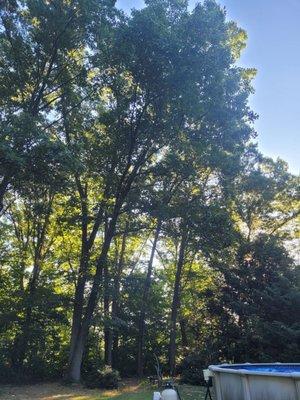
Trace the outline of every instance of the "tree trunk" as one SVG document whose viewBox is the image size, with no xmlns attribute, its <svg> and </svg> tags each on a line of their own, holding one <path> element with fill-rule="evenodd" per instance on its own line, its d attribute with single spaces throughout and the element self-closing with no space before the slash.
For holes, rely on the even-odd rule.
<svg viewBox="0 0 300 400">
<path fill-rule="evenodd" d="M 144 371 L 144 355 L 145 333 L 145 323 L 146 311 L 148 300 L 151 284 L 154 257 L 161 228 L 161 222 L 162 221 L 158 220 L 153 243 L 149 260 L 148 265 L 146 280 L 145 279 L 142 301 L 140 314 L 139 318 L 138 333 L 138 337 L 137 371 L 138 376 L 142 378 Z"/>
<path fill-rule="evenodd" d="M 125 229 L 122 237 L 122 241 L 120 255 L 117 264 L 114 278 L 114 282 L 112 303 L 112 307 L 111 318 L 113 322 L 118 316 L 119 310 L 120 283 L 122 274 L 124 266 L 124 261 L 126 246 L 126 242 L 128 231 L 129 224 L 127 220 L 125 225 Z M 108 340 L 108 344 L 107 346 L 109 358 L 110 363 L 108 365 L 112 366 L 113 362 L 116 358 L 116 345 L 118 345 L 118 341 L 119 340 L 115 341 L 116 335 L 115 329 L 111 328 L 109 332 L 110 334 Z"/>
<path fill-rule="evenodd" d="M 88 217 L 87 194 L 83 188 L 79 179 L 80 178 L 76 178 L 76 182 L 78 191 L 80 197 L 81 205 L 81 252 L 79 266 L 74 298 L 72 319 L 71 340 L 70 345 L 69 362 L 72 360 L 77 338 L 80 332 L 83 312 L 84 302 L 84 293 L 87 276 L 87 273 L 90 255 L 90 247 L 88 243 Z"/>
<path fill-rule="evenodd" d="M 71 382 L 80 382 L 81 376 L 81 367 L 84 349 L 84 338 L 83 334 L 82 329 L 80 329 L 76 337 L 76 341 L 73 349 L 72 358 L 69 363 L 68 378 Z"/>
<path fill-rule="evenodd" d="M 187 347 L 188 346 L 188 342 L 186 330 L 186 322 L 184 318 L 180 318 L 179 325 L 180 323 L 181 340 L 182 345 L 183 347 Z"/>
<path fill-rule="evenodd" d="M 104 335 L 105 341 L 105 354 L 104 361 L 105 359 L 105 364 L 111 367 L 112 365 L 112 355 L 113 337 L 113 331 L 111 327 L 110 327 L 105 330 L 105 337 Z"/>
<path fill-rule="evenodd" d="M 35 260 L 31 280 L 30 280 L 27 293 L 25 294 L 26 298 L 25 318 L 22 327 L 20 335 L 16 340 L 15 344 L 16 348 L 16 351 L 13 358 L 13 364 L 15 367 L 22 368 L 28 347 L 30 338 L 30 334 L 32 323 L 32 313 L 35 302 L 35 295 L 37 287 L 38 277 L 40 273 L 40 260 Z"/>
<path fill-rule="evenodd" d="M 112 367 L 116 369 L 117 369 L 118 362 L 119 360 L 118 356 L 119 344 L 119 336 L 118 332 L 114 334 L 113 341 L 112 359 Z"/>
<path fill-rule="evenodd" d="M 176 362 L 176 331 L 178 311 L 180 302 L 180 295 L 181 295 L 180 291 L 182 271 L 184 263 L 186 243 L 187 241 L 187 231 L 185 227 L 184 229 L 181 240 L 175 279 L 172 305 L 171 316 L 170 340 L 169 343 L 169 357 L 170 375 L 174 376 L 175 372 Z"/>
<path fill-rule="evenodd" d="M 82 244 L 81 257 L 80 262 L 78 276 L 76 284 L 75 294 L 74 299 L 72 321 L 71 338 L 70 349 L 69 360 L 72 358 L 77 336 L 79 333 L 81 324 L 84 302 L 84 294 L 86 279 L 86 272 L 88 268 L 89 255 L 89 251 L 87 250 L 86 246 L 83 242 Z"/>
<path fill-rule="evenodd" d="M 112 337 L 112 333 L 109 320 L 110 318 L 109 308 L 110 304 L 110 295 L 109 282 L 110 278 L 107 264 L 105 264 L 104 269 L 104 358 L 105 364 L 111 366 L 112 361 L 111 358 Z"/>
<path fill-rule="evenodd" d="M 7 188 L 9 184 L 9 179 L 8 175 L 7 175 L 3 177 L 1 182 L 0 185 L 0 213 L 3 209 L 4 205 L 4 197 L 7 190 Z"/>
</svg>

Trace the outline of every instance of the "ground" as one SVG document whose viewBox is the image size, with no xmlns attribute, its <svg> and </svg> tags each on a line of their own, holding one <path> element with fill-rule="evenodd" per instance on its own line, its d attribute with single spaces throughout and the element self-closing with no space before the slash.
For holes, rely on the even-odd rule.
<svg viewBox="0 0 300 400">
<path fill-rule="evenodd" d="M 0 386 L 0 399 L 3 400 L 152 400 L 153 389 L 150 388 L 142 384 L 131 382 L 118 390 L 110 391 L 89 390 L 85 389 L 80 386 L 66 386 L 56 383 L 47 383 L 35 385 L 21 386 Z M 179 388 L 184 400 L 204 400 L 205 390 L 201 387 L 183 385 Z"/>
</svg>

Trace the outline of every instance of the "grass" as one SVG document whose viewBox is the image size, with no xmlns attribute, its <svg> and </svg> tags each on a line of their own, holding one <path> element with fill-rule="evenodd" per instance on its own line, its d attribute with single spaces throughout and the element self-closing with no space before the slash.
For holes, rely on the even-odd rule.
<svg viewBox="0 0 300 400">
<path fill-rule="evenodd" d="M 56 383 L 22 386 L 4 386 L 0 387 L 0 399 L 3 400 L 152 400 L 153 393 L 154 389 L 138 383 L 136 382 L 130 382 L 118 390 L 107 391 L 93 390 L 85 389 L 78 385 L 74 386 L 65 386 Z M 179 389 L 183 399 L 181 400 L 204 400 L 205 391 L 203 387 L 198 387 L 185 385 L 181 385 Z"/>
</svg>

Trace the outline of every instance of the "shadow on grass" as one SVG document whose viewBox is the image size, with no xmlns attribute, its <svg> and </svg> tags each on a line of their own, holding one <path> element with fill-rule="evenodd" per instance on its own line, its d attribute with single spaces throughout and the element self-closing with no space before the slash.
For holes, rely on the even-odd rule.
<svg viewBox="0 0 300 400">
<path fill-rule="evenodd" d="M 93 390 L 87 390 L 80 386 L 67 387 L 59 384 L 44 384 L 19 387 L 15 386 L 7 386 L 0 387 L 0 399 L 7 400 L 152 400 L 153 396 L 153 392 L 157 389 L 138 383 L 125 384 L 120 390 L 105 391 Z M 180 385 L 179 390 L 183 400 L 204 400 L 205 393 L 205 389 L 201 387 L 190 386 L 186 385 Z"/>
<path fill-rule="evenodd" d="M 152 396 L 153 392 L 148 390 L 147 391 L 143 391 L 137 390 L 139 391 L 133 391 L 125 393 L 119 394 L 112 394 L 114 393 L 108 394 L 103 394 L 99 396 L 96 397 L 95 400 L 152 400 Z"/>
<path fill-rule="evenodd" d="M 121 394 L 116 394 L 115 396 L 105 395 L 101 395 L 94 400 L 152 400 L 153 392 L 156 389 L 139 390 Z M 183 385 L 179 387 L 180 395 L 182 396 L 182 400 L 204 400 L 205 394 L 205 388 L 201 387 L 195 387 Z"/>
</svg>

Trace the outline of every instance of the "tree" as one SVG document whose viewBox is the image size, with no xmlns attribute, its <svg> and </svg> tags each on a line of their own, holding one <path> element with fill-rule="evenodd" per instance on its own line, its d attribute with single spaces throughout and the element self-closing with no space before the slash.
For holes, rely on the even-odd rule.
<svg viewBox="0 0 300 400">
<path fill-rule="evenodd" d="M 281 233 L 288 234 L 287 230 L 291 225 L 299 216 L 299 179 L 288 172 L 286 163 L 281 160 L 274 161 L 264 157 L 251 146 L 245 158 L 245 167 L 244 172 L 240 175 L 236 181 L 236 211 L 239 217 L 242 228 L 247 231 L 247 237 L 250 242 L 260 231 L 268 232 L 272 235 Z"/>
<path fill-rule="evenodd" d="M 54 269 L 52 265 L 56 261 L 53 257 L 58 230 L 57 222 L 54 212 L 57 207 L 54 194 L 50 192 L 47 187 L 38 185 L 30 188 L 22 192 L 22 198 L 17 194 L 9 193 L 8 200 L 13 200 L 6 213 L 6 217 L 2 225 L 9 227 L 10 234 L 5 236 L 3 257 L 1 263 L 3 292 L 1 296 L 1 324 L 4 336 L 1 345 L 3 352 L 2 367 L 11 366 L 5 374 L 8 380 L 19 379 L 31 379 L 38 373 L 40 377 L 49 376 L 59 376 L 62 359 L 55 359 L 50 368 L 52 353 L 62 349 L 65 344 L 61 336 L 62 332 L 67 332 L 67 319 L 69 296 L 68 289 L 62 293 L 59 289 L 60 281 L 59 277 L 63 272 L 60 268 Z"/>
<path fill-rule="evenodd" d="M 59 117 L 58 102 L 62 95 L 64 87 L 75 81 L 79 84 L 83 81 L 87 72 L 87 66 L 77 60 L 85 57 L 82 49 L 92 45 L 95 35 L 99 35 L 99 29 L 95 27 L 95 19 L 102 16 L 102 9 L 109 9 L 109 3 L 89 1 L 85 2 L 77 1 L 70 3 L 61 0 L 51 3 L 36 1 L 17 2 L 9 0 L 5 0 L 0 11 L 1 80 L 0 84 L 1 100 L 0 126 L 2 134 L 0 144 L 0 212 L 3 208 L 4 196 L 10 186 L 17 188 L 20 184 L 49 181 L 61 174 L 64 165 L 70 168 L 72 164 L 66 148 L 57 131 L 53 128 L 54 120 Z M 66 68 L 71 72 L 66 80 L 61 80 L 61 76 L 65 74 Z"/>
<path fill-rule="evenodd" d="M 97 112 L 102 126 L 94 124 L 94 131 L 103 141 L 104 148 L 101 152 L 108 169 L 101 173 L 104 178 L 98 206 L 98 215 L 102 213 L 102 206 L 104 198 L 108 221 L 86 307 L 83 312 L 84 290 L 88 266 L 80 269 L 75 302 L 70 361 L 70 375 L 73 380 L 79 380 L 82 355 L 98 296 L 102 273 L 120 214 L 130 192 L 139 175 L 146 174 L 151 163 L 158 162 L 157 153 L 163 154 L 179 138 L 184 138 L 184 131 L 189 131 L 195 142 L 216 127 L 216 135 L 227 136 L 226 150 L 230 151 L 231 145 L 236 157 L 242 152 L 243 142 L 250 137 L 251 129 L 247 123 L 241 126 L 240 117 L 244 114 L 244 121 L 253 117 L 245 105 L 247 97 L 248 87 L 241 91 L 241 85 L 244 79 L 240 70 L 232 66 L 234 61 L 229 47 L 223 46 L 229 32 L 222 11 L 212 2 L 208 2 L 203 6 L 198 6 L 192 14 L 188 14 L 186 6 L 171 2 L 163 5 L 151 1 L 145 9 L 134 13 L 133 18 L 123 24 L 117 32 L 117 48 L 113 48 L 110 55 L 113 67 L 108 73 L 104 87 L 109 96 L 105 104 Z M 208 30 L 205 37 L 201 37 L 201 32 L 194 29 L 196 24 L 211 24 L 211 13 L 214 13 L 219 31 L 215 32 Z M 215 44 L 206 51 L 212 52 L 214 65 L 207 64 L 208 56 L 204 58 L 202 53 L 208 39 Z M 236 104 L 236 108 L 226 110 L 228 119 L 224 122 L 221 110 L 229 98 Z M 219 77 L 222 75 L 224 79 L 213 79 L 204 82 L 202 77 L 207 75 L 208 69 Z M 96 219 L 91 233 L 95 233 L 103 221 Z M 212 140 L 214 151 L 222 152 L 226 149 L 218 148 L 217 141 Z M 205 104 L 206 93 L 210 93 L 212 100 Z M 189 47 L 182 48 L 182 41 L 189 41 Z M 143 45 L 136 39 L 143 33 Z M 161 25 L 159 32 L 154 21 L 159 21 Z M 81 199 L 86 199 L 87 193 L 83 191 Z M 110 141 L 109 149 L 106 142 L 107 134 Z M 193 104 L 203 104 L 197 110 Z M 153 71 L 157 72 L 154 80 Z M 106 125 L 105 131 L 100 127 Z M 82 188 L 87 187 L 86 181 Z"/>
<path fill-rule="evenodd" d="M 297 343 L 299 339 L 299 323 L 289 311 L 292 307 L 296 314 L 299 307 L 299 282 L 296 268 L 278 238 L 261 235 L 251 244 L 246 242 L 240 246 L 236 259 L 236 263 L 224 273 L 225 279 L 221 289 L 221 297 L 219 301 L 219 311 L 223 310 L 221 314 L 228 317 L 223 320 L 222 326 L 228 342 L 233 343 L 227 347 L 223 347 L 224 357 L 238 361 L 258 361 L 265 362 L 286 361 L 291 358 L 299 360 L 299 348 Z"/>
</svg>

